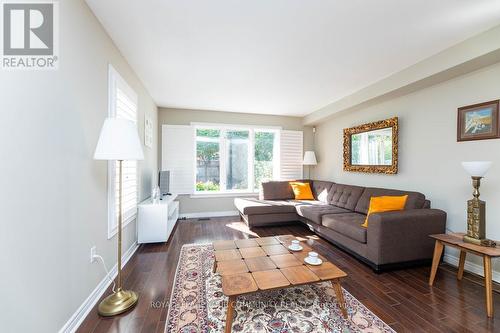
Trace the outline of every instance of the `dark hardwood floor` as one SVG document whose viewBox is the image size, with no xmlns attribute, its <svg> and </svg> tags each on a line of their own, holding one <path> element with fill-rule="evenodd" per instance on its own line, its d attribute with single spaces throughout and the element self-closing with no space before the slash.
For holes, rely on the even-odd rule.
<svg viewBox="0 0 500 333">
<path fill-rule="evenodd" d="M 284 234 L 291 234 L 309 239 L 313 248 L 350 274 L 343 282 L 343 287 L 398 332 L 500 332 L 500 298 L 497 285 L 494 295 L 494 303 L 497 310 L 494 319 L 487 319 L 485 312 L 485 297 L 481 279 L 474 275 L 465 273 L 463 281 L 456 281 L 456 269 L 443 264 L 438 271 L 434 288 L 427 285 L 430 267 L 425 267 L 375 274 L 372 270 L 349 255 L 317 236 L 302 225 L 291 225 L 276 227 L 256 228 L 250 232 L 237 216 L 236 217 L 213 218 L 209 221 L 188 220 L 179 222 L 168 244 L 154 244 L 142 245 L 124 268 L 125 287 L 139 292 L 140 297 L 138 305 L 128 313 L 112 318 L 100 318 L 95 307 L 79 328 L 78 332 L 164 332 L 170 294 L 180 250 L 183 244 L 192 243 L 206 243 L 221 239 L 233 239 Z"/>
</svg>

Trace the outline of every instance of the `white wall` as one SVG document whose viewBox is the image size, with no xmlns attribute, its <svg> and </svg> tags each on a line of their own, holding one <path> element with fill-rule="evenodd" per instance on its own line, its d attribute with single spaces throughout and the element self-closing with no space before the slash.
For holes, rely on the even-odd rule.
<svg viewBox="0 0 500 333">
<path fill-rule="evenodd" d="M 302 118 L 297 117 L 265 115 L 240 113 L 182 109 L 159 108 L 159 131 L 161 134 L 161 126 L 165 124 L 176 125 L 188 125 L 192 122 L 222 123 L 229 124 L 259 125 L 268 126 L 280 126 L 286 130 L 304 130 L 304 150 L 309 150 L 312 146 L 312 128 L 302 126 Z M 235 197 L 199 198 L 192 198 L 187 195 L 179 196 L 181 214 L 191 216 L 197 216 L 201 213 L 227 212 L 236 211 L 233 203 Z M 159 155 L 161 158 L 161 141 L 159 144 Z"/>
<path fill-rule="evenodd" d="M 457 232 L 466 230 L 466 202 L 471 196 L 472 188 L 470 178 L 461 167 L 460 162 L 471 160 L 490 160 L 494 162 L 493 166 L 482 183 L 481 198 L 487 202 L 487 237 L 500 240 L 500 224 L 498 220 L 500 209 L 500 139 L 466 142 L 456 142 L 457 118 L 457 108 L 463 106 L 500 98 L 500 63 L 426 89 L 401 97 L 355 111 L 342 113 L 317 126 L 315 149 L 318 155 L 319 164 L 315 169 L 315 178 L 335 181 L 342 183 L 421 191 L 430 199 L 433 207 L 445 210 L 448 214 L 447 228 Z M 400 122 L 399 145 L 399 173 L 393 176 L 344 172 L 342 156 L 343 142 L 343 129 L 349 127 L 398 115 Z M 500 272 L 500 263 L 494 262 L 494 268 Z M 467 257 L 474 262 L 482 264 L 477 258 Z"/>
<path fill-rule="evenodd" d="M 0 175 L 1 229 L 0 236 L 1 258 L 1 282 L 0 323 L 2 332 L 55 332 L 59 330 L 105 276 L 99 263 L 89 264 L 90 248 L 94 245 L 110 267 L 116 264 L 116 238 L 107 240 L 107 173 L 106 162 L 92 160 L 93 153 L 100 129 L 108 111 L 108 63 L 112 64 L 139 94 L 139 129 L 143 139 L 144 114 L 148 113 L 155 123 L 154 147 L 145 149 L 145 161 L 140 162 L 140 199 L 149 195 L 151 176 L 157 169 L 157 108 L 145 89 L 83 0 L 60 0 L 60 65 L 57 71 L 0 72 L 0 154 L 2 163 Z M 124 249 L 129 248 L 136 240 L 136 222 L 127 225 L 124 234 Z"/>
</svg>

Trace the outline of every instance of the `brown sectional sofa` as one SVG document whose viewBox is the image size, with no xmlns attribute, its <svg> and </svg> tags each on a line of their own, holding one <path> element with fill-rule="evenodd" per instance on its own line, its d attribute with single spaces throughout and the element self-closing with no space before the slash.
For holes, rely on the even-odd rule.
<svg viewBox="0 0 500 333">
<path fill-rule="evenodd" d="M 305 180 L 311 184 L 315 200 L 294 200 L 294 195 L 289 182 L 277 181 L 264 183 L 259 199 L 236 198 L 234 202 L 243 219 L 250 227 L 259 226 L 267 226 L 298 221 L 304 223 L 314 232 L 355 256 L 372 267 L 376 271 L 430 263 L 433 252 L 433 242 L 429 234 L 445 233 L 446 215 L 444 211 L 430 208 L 430 202 L 422 193 L 389 189 L 354 186 L 324 181 Z M 371 196 L 408 195 L 405 210 L 400 211 L 371 214 L 368 221 L 368 229 L 361 226 L 365 220 Z"/>
</svg>

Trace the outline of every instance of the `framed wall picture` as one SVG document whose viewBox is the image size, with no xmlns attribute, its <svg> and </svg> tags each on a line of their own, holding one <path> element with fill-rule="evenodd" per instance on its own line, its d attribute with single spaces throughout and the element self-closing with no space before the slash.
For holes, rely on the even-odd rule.
<svg viewBox="0 0 500 333">
<path fill-rule="evenodd" d="M 463 107 L 458 108 L 457 137 L 457 141 L 464 141 L 490 139 L 500 138 L 499 127 L 499 100 L 487 102 Z"/>
<path fill-rule="evenodd" d="M 145 123 L 144 138 L 145 146 L 152 148 L 153 142 L 153 122 L 151 118 L 147 115 L 145 115 Z"/>
</svg>

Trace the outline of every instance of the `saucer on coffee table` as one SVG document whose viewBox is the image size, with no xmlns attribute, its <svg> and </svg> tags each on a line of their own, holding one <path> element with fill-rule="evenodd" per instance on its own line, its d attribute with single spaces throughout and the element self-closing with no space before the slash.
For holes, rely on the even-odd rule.
<svg viewBox="0 0 500 333">
<path fill-rule="evenodd" d="M 286 247 L 291 251 L 298 252 L 303 250 L 303 247 L 301 246 L 299 246 L 295 248 L 290 245 L 291 246 Z"/>
<path fill-rule="evenodd" d="M 305 257 L 304 259 L 304 263 L 305 262 L 310 265 L 317 266 L 321 265 L 323 262 L 320 258 L 315 262 L 310 261 L 309 257 Z"/>
</svg>

